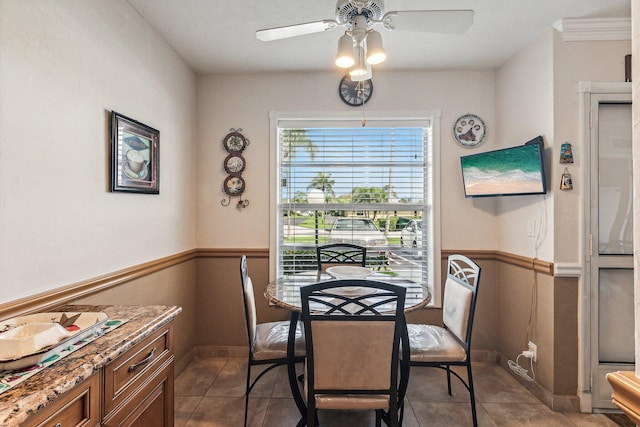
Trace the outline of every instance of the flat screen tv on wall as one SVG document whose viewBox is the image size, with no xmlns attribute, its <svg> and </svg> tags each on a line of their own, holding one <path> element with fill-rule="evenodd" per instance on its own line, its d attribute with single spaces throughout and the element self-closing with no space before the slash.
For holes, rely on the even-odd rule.
<svg viewBox="0 0 640 427">
<path fill-rule="evenodd" d="M 465 197 L 484 197 L 522 195 L 546 194 L 546 188 L 544 164 L 544 145 L 542 136 L 538 136 L 523 145 L 460 157 Z"/>
</svg>

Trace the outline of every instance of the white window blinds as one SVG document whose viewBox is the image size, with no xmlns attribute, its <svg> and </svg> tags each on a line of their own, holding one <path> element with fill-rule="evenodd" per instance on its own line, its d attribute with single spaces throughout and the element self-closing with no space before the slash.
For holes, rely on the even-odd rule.
<svg viewBox="0 0 640 427">
<path fill-rule="evenodd" d="M 352 243 L 367 247 L 367 265 L 386 274 L 403 276 L 432 286 L 435 262 L 433 231 L 432 127 L 429 121 L 379 121 L 364 128 L 359 125 L 328 120 L 280 121 L 277 128 L 277 211 L 276 272 L 278 276 L 316 269 L 316 246 L 328 243 Z"/>
</svg>

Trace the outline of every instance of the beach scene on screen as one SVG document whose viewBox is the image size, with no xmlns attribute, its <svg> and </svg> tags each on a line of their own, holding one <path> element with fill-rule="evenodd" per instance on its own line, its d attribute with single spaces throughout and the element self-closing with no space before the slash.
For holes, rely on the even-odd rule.
<svg viewBox="0 0 640 427">
<path fill-rule="evenodd" d="M 462 157 L 461 162 L 466 196 L 532 193 L 544 193 L 544 186 L 539 151 L 542 147 L 536 143 L 512 149 L 500 150 L 474 155 Z"/>
</svg>

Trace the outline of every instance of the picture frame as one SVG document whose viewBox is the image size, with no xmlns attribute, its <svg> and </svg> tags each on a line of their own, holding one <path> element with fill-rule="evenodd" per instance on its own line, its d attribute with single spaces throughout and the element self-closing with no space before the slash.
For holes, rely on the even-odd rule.
<svg viewBox="0 0 640 427">
<path fill-rule="evenodd" d="M 111 192 L 131 192 L 138 193 L 159 194 L 159 181 L 160 173 L 159 162 L 160 136 L 158 130 L 116 112 L 112 110 L 111 125 Z"/>
</svg>

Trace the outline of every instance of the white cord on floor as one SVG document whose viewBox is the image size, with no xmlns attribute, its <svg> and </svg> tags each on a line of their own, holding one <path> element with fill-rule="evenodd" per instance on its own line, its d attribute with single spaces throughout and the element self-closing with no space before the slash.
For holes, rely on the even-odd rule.
<svg viewBox="0 0 640 427">
<path fill-rule="evenodd" d="M 533 364 L 533 360 L 529 358 L 530 362 L 531 370 L 533 377 L 529 376 L 527 370 L 519 364 L 519 358 L 524 354 L 519 354 L 515 362 L 511 360 L 508 360 L 508 365 L 515 373 L 529 381 L 534 381 L 535 375 Z"/>
</svg>

